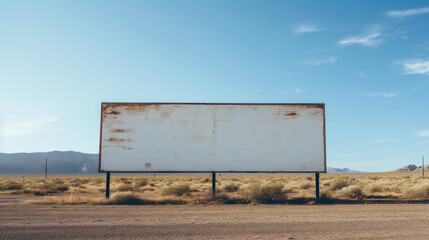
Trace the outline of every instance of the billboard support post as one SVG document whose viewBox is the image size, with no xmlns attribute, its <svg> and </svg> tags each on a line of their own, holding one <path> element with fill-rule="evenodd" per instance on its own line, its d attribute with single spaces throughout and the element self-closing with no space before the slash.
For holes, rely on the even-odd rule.
<svg viewBox="0 0 429 240">
<path fill-rule="evenodd" d="M 315 173 L 315 180 L 316 196 L 316 201 L 319 201 L 319 173 Z"/>
<path fill-rule="evenodd" d="M 106 175 L 106 198 L 109 198 L 110 194 L 110 172 L 107 172 Z"/>
<path fill-rule="evenodd" d="M 216 173 L 214 172 L 212 172 L 212 193 L 213 197 L 215 197 L 216 191 Z"/>
</svg>

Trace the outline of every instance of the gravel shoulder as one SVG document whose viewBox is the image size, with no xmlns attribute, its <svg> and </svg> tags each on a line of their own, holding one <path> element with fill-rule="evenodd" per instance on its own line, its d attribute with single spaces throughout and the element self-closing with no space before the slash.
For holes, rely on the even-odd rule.
<svg viewBox="0 0 429 240">
<path fill-rule="evenodd" d="M 314 205 L 181 205 L 147 206 L 87 205 L 26 205 L 22 202 L 32 197 L 1 195 L 0 200 L 0 239 L 160 239 L 318 239 L 429 239 L 429 204 L 358 204 Z"/>
</svg>

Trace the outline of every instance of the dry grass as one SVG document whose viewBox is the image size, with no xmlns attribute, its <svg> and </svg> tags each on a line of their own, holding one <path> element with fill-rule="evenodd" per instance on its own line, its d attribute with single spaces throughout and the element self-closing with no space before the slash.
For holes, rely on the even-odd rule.
<svg viewBox="0 0 429 240">
<path fill-rule="evenodd" d="M 240 186 L 239 184 L 234 183 L 230 183 L 226 185 L 225 185 L 223 189 L 224 191 L 228 193 L 237 192 L 239 190 Z"/>
<path fill-rule="evenodd" d="M 286 202 L 287 199 L 286 194 L 283 190 L 283 185 L 277 183 L 273 184 L 273 183 L 265 185 L 262 185 L 258 183 L 249 186 L 245 189 L 243 191 L 244 194 L 250 201 L 260 203 L 282 203 Z"/>
<path fill-rule="evenodd" d="M 181 196 L 190 192 L 191 190 L 190 185 L 188 184 L 180 184 L 176 185 L 172 185 L 167 187 L 163 189 L 163 194 L 166 195 L 172 195 Z"/>
<path fill-rule="evenodd" d="M 211 194 L 211 178 L 208 174 L 194 175 L 160 175 L 152 176 L 146 175 L 134 176 L 128 175 L 122 176 L 113 174 L 111 178 L 111 192 L 112 198 L 116 192 L 131 192 L 143 200 L 140 204 L 184 204 L 215 203 L 245 203 L 252 202 L 272 203 L 290 201 L 297 199 L 314 199 L 314 174 L 259 174 L 249 175 L 241 174 L 231 175 L 223 174 L 217 177 L 217 187 L 219 191 L 214 199 Z M 404 173 L 360 173 L 358 174 L 322 174 L 320 180 L 321 198 L 333 200 L 338 199 L 363 200 L 370 199 L 429 200 L 429 179 L 422 179 L 420 174 Z M 0 194 L 24 194 L 45 196 L 43 201 L 61 204 L 76 204 L 80 203 L 95 204 L 113 204 L 113 202 L 106 202 L 102 201 L 105 189 L 105 175 L 95 176 L 53 176 L 46 179 L 38 176 L 12 177 L 0 177 Z M 89 196 L 91 200 L 82 197 Z"/>
</svg>

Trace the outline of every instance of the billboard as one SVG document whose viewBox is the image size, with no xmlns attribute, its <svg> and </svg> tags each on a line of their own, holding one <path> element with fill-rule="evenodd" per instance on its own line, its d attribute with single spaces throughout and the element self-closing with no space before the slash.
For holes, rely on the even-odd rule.
<svg viewBox="0 0 429 240">
<path fill-rule="evenodd" d="M 99 160 L 99 172 L 245 172 L 249 173 L 264 172 L 326 172 L 325 121 L 325 104 L 304 104 L 202 103 L 102 103 Z"/>
</svg>

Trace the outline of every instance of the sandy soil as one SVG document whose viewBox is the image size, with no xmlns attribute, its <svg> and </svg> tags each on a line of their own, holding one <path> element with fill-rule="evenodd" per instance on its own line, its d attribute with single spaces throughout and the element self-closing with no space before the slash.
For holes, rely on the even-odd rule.
<svg viewBox="0 0 429 240">
<path fill-rule="evenodd" d="M 12 196 L 1 195 L 0 200 L 0 239 L 429 239 L 429 204 L 367 204 L 345 205 L 193 205 L 165 206 L 63 205 L 23 205 L 23 201 L 35 197 Z"/>
</svg>

